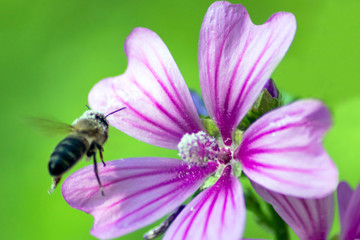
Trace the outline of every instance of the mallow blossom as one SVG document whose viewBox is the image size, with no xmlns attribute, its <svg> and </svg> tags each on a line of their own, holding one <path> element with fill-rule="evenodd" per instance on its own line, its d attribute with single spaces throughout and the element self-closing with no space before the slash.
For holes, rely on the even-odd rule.
<svg viewBox="0 0 360 240">
<path fill-rule="evenodd" d="M 283 219 L 294 231 L 300 240 L 327 240 L 330 232 L 333 221 L 334 213 L 334 196 L 333 194 L 320 198 L 306 199 L 288 196 L 268 190 L 254 183 L 252 183 L 257 193 L 266 201 L 272 205 L 277 212 Z M 341 230 L 340 235 L 335 239 L 344 240 L 351 240 L 360 239 L 360 183 L 354 192 L 346 182 L 341 182 L 338 186 L 337 191 Z"/>
<path fill-rule="evenodd" d="M 158 35 L 145 28 L 135 28 L 125 41 L 125 51 L 129 65 L 123 75 L 102 80 L 89 93 L 89 104 L 94 109 L 106 113 L 125 106 L 127 111 L 109 116 L 109 121 L 112 126 L 139 140 L 156 146 L 179 150 L 180 159 L 149 157 L 121 159 L 107 162 L 106 167 L 98 166 L 106 197 L 101 196 L 92 166 L 83 168 L 67 178 L 62 187 L 63 196 L 70 206 L 93 215 L 95 219 L 91 234 L 99 238 L 115 238 L 143 227 L 159 219 L 178 207 L 205 183 L 208 187 L 190 201 L 167 230 L 163 239 L 241 239 L 245 224 L 245 209 L 243 192 L 238 177 L 243 172 L 249 179 L 267 189 L 283 194 L 305 198 L 322 197 L 335 190 L 338 180 L 338 171 L 322 146 L 323 136 L 331 126 L 331 117 L 327 108 L 319 100 L 304 100 L 273 110 L 255 122 L 243 134 L 236 128 L 260 93 L 275 68 L 284 56 L 292 41 L 296 30 L 295 17 L 290 13 L 278 12 L 262 25 L 253 25 L 245 8 L 241 5 L 233 5 L 227 2 L 215 2 L 209 8 L 202 23 L 199 42 L 199 68 L 201 89 L 207 111 L 219 134 L 210 134 L 197 113 L 189 91 L 182 76 L 169 51 Z"/>
</svg>

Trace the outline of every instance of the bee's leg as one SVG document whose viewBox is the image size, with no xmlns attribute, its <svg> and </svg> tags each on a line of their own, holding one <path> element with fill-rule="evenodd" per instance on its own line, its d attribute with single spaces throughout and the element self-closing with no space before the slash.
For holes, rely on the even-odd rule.
<svg viewBox="0 0 360 240">
<path fill-rule="evenodd" d="M 101 161 L 102 161 L 104 168 L 106 166 L 105 161 L 104 163 L 102 152 L 104 151 L 102 146 L 96 142 L 94 142 L 96 147 L 98 148 Z"/>
<path fill-rule="evenodd" d="M 98 172 L 96 157 L 96 153 L 94 151 L 93 155 L 94 165 L 94 169 L 95 175 L 97 179 L 99 185 L 100 191 L 102 196 L 105 196 L 102 185 Z"/>
<path fill-rule="evenodd" d="M 101 151 L 99 148 L 99 152 L 100 158 L 102 162 L 104 167 L 106 167 L 106 165 L 103 159 L 102 150 L 103 152 L 102 148 Z"/>
<path fill-rule="evenodd" d="M 49 189 L 48 193 L 51 194 L 52 194 L 55 189 L 60 181 L 61 181 L 61 176 L 57 176 L 53 177 L 53 182 L 50 189 Z"/>
</svg>

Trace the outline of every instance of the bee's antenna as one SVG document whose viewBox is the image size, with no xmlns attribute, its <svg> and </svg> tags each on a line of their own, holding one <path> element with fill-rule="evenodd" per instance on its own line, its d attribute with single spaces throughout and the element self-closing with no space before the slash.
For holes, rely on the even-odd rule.
<svg viewBox="0 0 360 240">
<path fill-rule="evenodd" d="M 84 105 L 89 109 L 87 110 L 91 110 L 91 109 L 88 105 Z"/>
<path fill-rule="evenodd" d="M 106 115 L 105 118 L 109 117 L 108 116 L 120 111 L 126 108 L 127 107 L 123 107 L 123 108 L 118 109 Z"/>
</svg>

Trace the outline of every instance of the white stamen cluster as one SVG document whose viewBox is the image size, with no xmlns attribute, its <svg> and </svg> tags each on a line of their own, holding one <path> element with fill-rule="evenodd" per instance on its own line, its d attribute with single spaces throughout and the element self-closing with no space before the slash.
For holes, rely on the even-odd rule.
<svg viewBox="0 0 360 240">
<path fill-rule="evenodd" d="M 184 161 L 188 161 L 201 163 L 208 160 L 212 160 L 213 154 L 211 154 L 219 148 L 214 138 L 202 131 L 190 134 L 185 134 L 178 145 L 179 155 Z"/>
</svg>

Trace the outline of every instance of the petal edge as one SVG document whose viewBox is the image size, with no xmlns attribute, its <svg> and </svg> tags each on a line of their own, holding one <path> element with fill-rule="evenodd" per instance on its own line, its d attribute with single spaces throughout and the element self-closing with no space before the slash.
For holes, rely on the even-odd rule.
<svg viewBox="0 0 360 240">
<path fill-rule="evenodd" d="M 223 171 L 222 175 L 218 181 L 211 187 L 205 190 L 193 199 L 177 217 L 164 236 L 164 240 L 170 240 L 190 239 L 187 237 L 191 236 L 191 239 L 199 239 L 216 240 L 220 239 L 237 240 L 241 237 L 244 229 L 245 221 L 245 208 L 242 190 L 239 180 L 231 173 L 231 167 L 227 166 Z"/>
<path fill-rule="evenodd" d="M 227 2 L 216 2 L 211 5 L 206 14 L 202 24 L 199 43 L 199 68 L 201 89 L 205 104 L 210 116 L 216 123 L 223 137 L 223 141 L 227 145 L 231 144 L 234 131 L 241 120 L 249 110 L 272 73 L 287 51 L 295 35 L 296 25 L 295 17 L 291 13 L 279 12 L 270 17 L 267 22 L 262 25 L 253 25 L 245 8 L 239 4 L 231 4 Z"/>
<path fill-rule="evenodd" d="M 209 174 L 216 170 L 217 165 L 211 163 L 203 167 L 185 164 L 182 160 L 177 159 L 159 158 L 134 158 L 117 160 L 107 162 L 106 168 L 99 164 L 99 175 L 104 186 L 105 197 L 101 196 L 94 174 L 92 166 L 86 167 L 76 172 L 67 178 L 62 186 L 62 191 L 64 198 L 67 202 L 72 207 L 93 215 L 95 219 L 91 234 L 100 238 L 114 238 L 128 233 L 151 223 L 162 217 L 178 206 L 199 188 Z"/>
<path fill-rule="evenodd" d="M 245 133 L 241 143 L 234 155 L 241 163 L 244 173 L 253 181 L 270 190 L 283 194 L 306 198 L 319 198 L 328 195 L 335 190 L 338 183 L 338 170 L 326 152 L 322 145 L 324 135 L 330 127 L 332 123 L 329 111 L 320 101 L 314 100 L 302 100 L 274 110 L 264 115 L 250 126 Z"/>
</svg>

